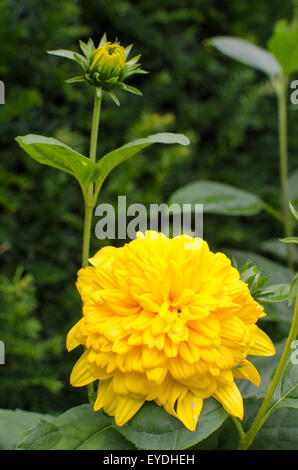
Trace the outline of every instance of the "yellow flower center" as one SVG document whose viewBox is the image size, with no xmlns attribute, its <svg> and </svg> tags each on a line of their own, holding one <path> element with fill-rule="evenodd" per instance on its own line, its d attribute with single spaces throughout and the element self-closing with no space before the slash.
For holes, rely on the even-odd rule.
<svg viewBox="0 0 298 470">
<path fill-rule="evenodd" d="M 107 42 L 102 46 L 95 51 L 91 64 L 91 71 L 98 66 L 100 66 L 104 69 L 108 68 L 112 69 L 116 69 L 118 70 L 124 67 L 126 59 L 125 49 L 120 45 L 116 43 Z"/>
</svg>

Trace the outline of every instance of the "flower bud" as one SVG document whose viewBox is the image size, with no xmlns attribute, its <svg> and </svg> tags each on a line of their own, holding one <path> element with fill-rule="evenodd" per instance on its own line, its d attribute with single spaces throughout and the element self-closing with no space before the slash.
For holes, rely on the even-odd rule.
<svg viewBox="0 0 298 470">
<path fill-rule="evenodd" d="M 91 60 L 90 69 L 91 73 L 95 71 L 100 73 L 107 78 L 109 78 L 112 76 L 119 76 L 125 64 L 126 56 L 124 48 L 120 44 L 108 42 L 100 47 L 96 49 Z"/>
<path fill-rule="evenodd" d="M 104 34 L 99 43 L 97 49 L 90 38 L 87 44 L 80 40 L 80 45 L 83 55 L 72 51 L 65 50 L 47 51 L 51 54 L 63 57 L 77 62 L 83 70 L 83 74 L 79 76 L 74 77 L 67 80 L 68 83 L 87 82 L 92 85 L 103 91 L 112 98 L 117 105 L 121 104 L 114 91 L 120 89 L 136 94 L 141 95 L 141 92 L 136 88 L 126 84 L 125 80 L 133 75 L 147 73 L 141 69 L 139 62 L 140 55 L 127 60 L 132 46 L 123 47 L 116 41 L 112 43 L 107 41 L 106 34 Z"/>
</svg>

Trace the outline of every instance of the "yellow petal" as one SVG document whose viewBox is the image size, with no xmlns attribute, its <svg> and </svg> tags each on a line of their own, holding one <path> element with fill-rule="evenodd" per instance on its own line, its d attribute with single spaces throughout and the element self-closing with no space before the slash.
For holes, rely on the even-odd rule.
<svg viewBox="0 0 298 470">
<path fill-rule="evenodd" d="M 150 368 L 159 367 L 163 365 L 166 361 L 167 359 L 164 353 L 154 348 L 149 349 L 148 347 L 144 346 L 142 350 L 142 360 L 144 368 Z"/>
<path fill-rule="evenodd" d="M 118 401 L 120 396 L 115 393 L 113 386 L 113 379 L 111 380 L 107 380 L 99 381 L 98 386 L 98 390 L 97 399 L 94 405 L 94 409 L 95 411 L 103 408 L 104 411 L 111 416 L 115 416 L 116 410 L 118 405 Z"/>
<path fill-rule="evenodd" d="M 176 301 L 174 302 L 172 302 L 172 306 L 177 308 L 189 303 L 193 298 L 195 296 L 195 292 L 191 289 L 184 289 L 180 294 L 178 298 L 174 300 Z"/>
<path fill-rule="evenodd" d="M 221 325 L 219 321 L 216 317 L 215 315 L 210 314 L 208 317 L 197 322 L 197 327 L 194 327 L 195 330 L 203 335 L 208 338 L 213 339 L 217 337 L 220 333 L 221 329 Z"/>
<path fill-rule="evenodd" d="M 225 385 L 218 387 L 213 394 L 214 398 L 221 403 L 224 408 L 228 413 L 241 419 L 242 421 L 244 412 L 243 407 L 243 402 L 242 397 L 238 388 L 234 382 L 233 384 Z"/>
<path fill-rule="evenodd" d="M 106 246 L 108 247 L 104 247 L 97 252 L 93 257 L 88 260 L 93 266 L 97 266 L 103 263 L 104 263 L 105 266 L 111 264 L 111 260 L 116 256 L 117 252 L 118 249 L 116 247 Z"/>
<path fill-rule="evenodd" d="M 127 342 L 127 337 L 124 337 L 124 338 L 116 340 L 114 344 L 113 343 L 112 351 L 117 354 L 124 354 L 130 351 L 131 349 Z"/>
<path fill-rule="evenodd" d="M 120 356 L 117 356 L 117 368 L 118 368 L 123 372 L 138 372 L 143 373 L 144 369 L 142 359 L 142 349 L 138 347 L 137 347 L 132 350 L 127 353 L 126 353 L 124 357 Z"/>
<path fill-rule="evenodd" d="M 76 387 L 80 387 L 88 384 L 96 380 L 96 378 L 90 373 L 88 359 L 87 361 L 90 350 L 88 350 L 84 352 L 84 353 L 77 362 L 73 368 L 71 373 L 70 380 L 71 385 L 75 386 Z"/>
<path fill-rule="evenodd" d="M 126 293 L 119 292 L 116 290 L 110 289 L 100 290 L 100 296 L 107 306 L 114 312 L 118 315 L 124 316 L 133 315 L 139 312 L 141 308 L 137 304 L 135 300 L 125 292 Z"/>
<path fill-rule="evenodd" d="M 163 404 L 166 411 L 170 414 L 176 417 L 177 417 L 175 406 L 176 402 L 179 397 L 181 401 L 188 393 L 188 388 L 181 384 L 175 381 L 171 380 L 170 380 L 168 384 L 165 384 L 163 396 Z"/>
<path fill-rule="evenodd" d="M 275 350 L 274 346 L 272 342 L 265 332 L 260 329 L 254 324 L 251 328 L 251 340 L 249 346 L 248 354 L 259 356 L 271 356 L 275 354 Z"/>
<path fill-rule="evenodd" d="M 122 426 L 134 416 L 141 407 L 143 404 L 145 400 L 139 400 L 124 396 L 125 397 L 119 396 L 115 415 L 115 420 L 116 424 L 120 427 Z"/>
<path fill-rule="evenodd" d="M 148 239 L 152 240 L 157 239 L 167 239 L 167 238 L 163 233 L 154 231 L 152 230 L 146 230 L 145 233 L 145 238 Z M 142 233 L 140 232 L 136 233 L 138 234 Z"/>
<path fill-rule="evenodd" d="M 108 380 L 103 380 L 99 381 L 98 386 L 97 396 L 96 400 L 94 404 L 94 411 L 96 411 L 104 407 L 104 399 L 107 395 L 107 391 L 108 387 L 112 381 L 110 379 Z"/>
<path fill-rule="evenodd" d="M 196 366 L 193 364 L 189 364 L 179 357 L 175 357 L 177 358 L 173 358 L 169 359 L 168 363 L 168 367 L 169 371 L 174 379 L 178 380 L 178 381 L 187 379 L 191 377 L 195 377 L 197 375 L 196 372 Z"/>
<path fill-rule="evenodd" d="M 66 340 L 66 347 L 68 351 L 72 351 L 74 349 L 79 345 L 82 344 L 83 338 L 80 331 L 80 327 L 82 320 L 81 320 L 75 324 L 71 329 L 68 334 Z"/>
<path fill-rule="evenodd" d="M 156 336 L 160 334 L 164 330 L 165 322 L 163 318 L 162 319 L 160 315 L 155 315 L 155 316 L 152 321 L 151 326 L 151 330 L 153 335 Z"/>
<path fill-rule="evenodd" d="M 136 372 L 133 372 L 129 373 L 123 374 L 123 378 L 124 380 L 125 386 L 129 393 L 132 394 L 144 396 L 148 393 L 150 386 L 146 377 L 144 374 L 140 374 Z"/>
<path fill-rule="evenodd" d="M 220 336 L 229 340 L 236 343 L 241 343 L 244 339 L 247 327 L 241 319 L 235 316 L 230 318 L 223 320 L 221 324 L 221 329 Z"/>
<path fill-rule="evenodd" d="M 133 323 L 132 326 L 134 329 L 143 331 L 146 328 L 151 324 L 153 319 L 154 319 L 154 314 L 151 312 L 147 310 L 143 309 L 138 315 L 136 319 Z"/>
<path fill-rule="evenodd" d="M 255 367 L 252 363 L 246 360 L 245 360 L 242 365 L 241 367 L 234 368 L 232 372 L 234 377 L 240 379 L 247 379 L 251 381 L 254 385 L 258 387 L 260 384 L 260 377 L 259 373 Z"/>
<path fill-rule="evenodd" d="M 220 356 L 221 357 L 216 358 L 216 364 L 219 368 L 224 369 L 228 369 L 232 368 L 235 364 L 234 358 L 232 350 L 224 346 L 220 346 L 218 349 Z"/>
<path fill-rule="evenodd" d="M 154 382 L 157 384 L 162 382 L 164 379 L 167 373 L 168 372 L 166 367 L 156 367 L 146 371 L 146 375 L 149 381 Z"/>
<path fill-rule="evenodd" d="M 195 357 L 192 350 L 190 349 L 188 344 L 186 343 L 188 342 L 180 342 L 178 346 L 178 352 L 180 357 L 186 362 L 190 364 L 192 364 L 199 359 Z"/>
<path fill-rule="evenodd" d="M 234 378 L 233 374 L 231 370 L 222 370 L 218 376 L 217 379 L 218 384 L 221 384 L 218 386 L 223 386 L 230 385 L 234 383 Z"/>
<path fill-rule="evenodd" d="M 189 334 L 189 343 L 199 347 L 207 347 L 211 345 L 212 343 L 212 339 L 209 338 L 204 335 L 199 333 L 190 327 L 188 328 Z"/>
<path fill-rule="evenodd" d="M 202 409 L 203 404 L 203 400 L 190 392 L 182 399 L 178 398 L 177 409 L 177 416 L 189 430 L 194 432 L 196 429 L 197 422 Z"/>
<path fill-rule="evenodd" d="M 158 312 L 160 307 L 153 299 L 151 294 L 146 293 L 138 296 L 136 294 L 135 297 L 138 301 L 142 308 L 149 311 L 150 312 Z"/>
</svg>

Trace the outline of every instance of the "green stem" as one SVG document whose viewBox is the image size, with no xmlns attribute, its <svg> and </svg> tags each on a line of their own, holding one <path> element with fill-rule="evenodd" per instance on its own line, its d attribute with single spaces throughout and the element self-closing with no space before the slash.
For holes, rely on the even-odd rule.
<svg viewBox="0 0 298 470">
<path fill-rule="evenodd" d="M 89 253 L 90 241 L 90 237 L 92 218 L 93 207 L 92 206 L 88 206 L 88 205 L 85 201 L 85 213 L 84 226 L 83 237 L 82 260 L 82 267 L 85 268 L 88 264 Z M 87 390 L 89 403 L 93 403 L 93 399 L 94 389 L 93 383 L 91 383 L 87 385 Z"/>
<path fill-rule="evenodd" d="M 280 178 L 282 198 L 282 209 L 284 221 L 283 220 L 284 228 L 285 237 L 290 237 L 293 235 L 291 214 L 289 208 L 288 170 L 288 152 L 287 129 L 287 98 L 288 76 L 281 74 L 279 82 L 276 88 L 278 100 L 278 116 L 279 138 L 279 149 L 280 171 Z M 287 245 L 288 266 L 294 271 L 293 249 L 291 245 Z"/>
<path fill-rule="evenodd" d="M 85 214 L 83 236 L 82 261 L 82 268 L 86 267 L 88 264 L 89 253 L 90 243 L 90 238 L 92 219 L 92 214 L 94 205 L 93 198 L 93 184 L 90 184 L 85 199 Z M 94 162 L 96 161 L 96 156 L 98 136 L 99 123 L 102 97 L 97 88 L 95 95 L 93 113 L 91 130 L 89 158 Z"/>
<path fill-rule="evenodd" d="M 97 143 L 98 137 L 98 132 L 100 115 L 102 98 L 101 91 L 100 93 L 98 88 L 96 91 L 94 102 L 93 114 L 91 131 L 90 144 L 90 149 L 89 156 L 91 160 L 95 162 L 96 160 Z"/>
<path fill-rule="evenodd" d="M 269 204 L 264 202 L 263 205 L 264 210 L 274 217 L 277 220 L 283 224 L 284 224 L 284 219 L 282 214 Z"/>
<path fill-rule="evenodd" d="M 239 419 L 233 416 L 232 415 L 232 419 L 239 434 L 241 446 L 244 441 L 245 441 L 245 437 L 246 437 L 245 433 Z"/>
<path fill-rule="evenodd" d="M 89 255 L 90 241 L 91 229 L 92 219 L 92 215 L 93 209 L 92 205 L 88 205 L 88 201 L 86 204 L 85 202 L 85 214 L 84 221 L 83 236 L 82 257 L 82 267 L 85 268 L 88 264 Z"/>
<path fill-rule="evenodd" d="M 92 221 L 92 215 L 94 206 L 93 199 L 93 184 L 90 184 L 85 199 L 85 212 L 83 234 L 82 257 L 82 267 L 85 268 L 88 264 L 90 245 L 90 241 Z M 102 97 L 97 88 L 95 95 L 93 113 L 91 130 L 90 143 L 90 148 L 89 157 L 92 161 L 96 162 L 96 156 L 98 136 L 99 123 L 101 106 Z M 94 402 L 93 401 L 92 396 L 94 392 L 93 382 L 87 386 L 88 388 L 88 398 L 90 403 Z"/>
<path fill-rule="evenodd" d="M 298 331 L 298 297 L 297 295 L 293 318 L 291 327 L 284 350 L 277 368 L 272 381 L 269 387 L 265 397 L 252 425 L 243 440 L 242 439 L 239 446 L 239 450 L 245 450 L 249 448 L 258 432 L 270 415 L 269 405 L 276 388 L 279 382 L 285 367 L 291 350 L 291 346 L 292 342 L 296 339 Z"/>
</svg>

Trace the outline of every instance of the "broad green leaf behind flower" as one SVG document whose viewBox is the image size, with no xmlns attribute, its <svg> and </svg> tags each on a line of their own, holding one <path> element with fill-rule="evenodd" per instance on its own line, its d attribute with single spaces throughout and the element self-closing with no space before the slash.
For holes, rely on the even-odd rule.
<svg viewBox="0 0 298 470">
<path fill-rule="evenodd" d="M 241 38 L 229 36 L 220 36 L 209 39 L 207 42 L 224 54 L 245 64 L 254 68 L 262 71 L 271 77 L 279 75 L 281 69 L 280 65 L 272 53 L 248 41 Z"/>
</svg>

